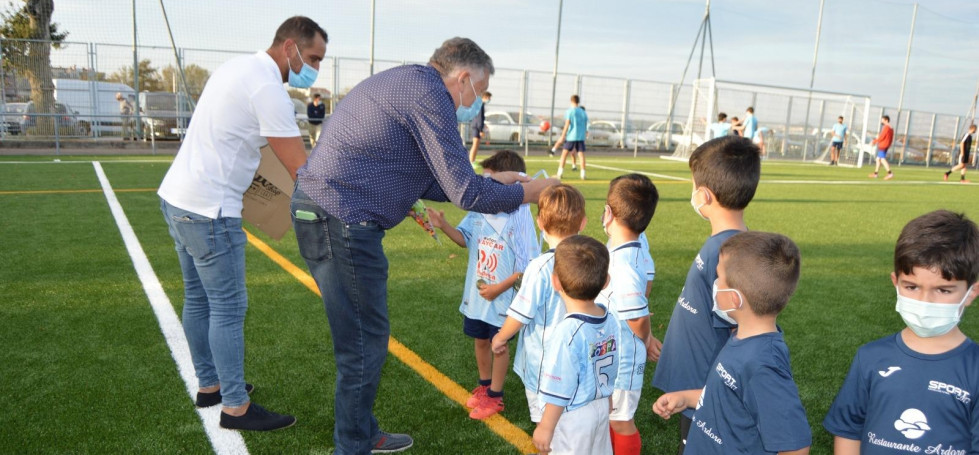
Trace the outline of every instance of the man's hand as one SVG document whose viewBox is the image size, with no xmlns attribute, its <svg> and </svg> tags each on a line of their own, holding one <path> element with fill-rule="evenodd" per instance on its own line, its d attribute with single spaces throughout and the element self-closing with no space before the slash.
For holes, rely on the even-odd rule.
<svg viewBox="0 0 979 455">
<path fill-rule="evenodd" d="M 431 223 L 434 228 L 445 230 L 443 228 L 447 225 L 444 216 L 444 211 L 438 210 L 434 210 L 430 208 L 426 207 L 426 211 L 429 217 Z"/>
<path fill-rule="evenodd" d="M 561 180 L 554 178 L 550 178 L 546 179 L 534 179 L 522 184 L 524 191 L 524 196 L 523 203 L 537 203 L 541 192 L 548 187 L 559 184 Z"/>
<path fill-rule="evenodd" d="M 491 175 L 491 178 L 503 184 L 507 185 L 520 182 L 527 182 L 531 181 L 530 177 L 518 172 L 510 171 L 506 171 L 502 172 L 497 172 Z"/>
</svg>

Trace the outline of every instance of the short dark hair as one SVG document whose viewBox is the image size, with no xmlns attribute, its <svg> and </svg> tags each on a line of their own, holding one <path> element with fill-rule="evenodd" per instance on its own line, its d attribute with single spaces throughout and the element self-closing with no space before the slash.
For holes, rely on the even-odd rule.
<svg viewBox="0 0 979 455">
<path fill-rule="evenodd" d="M 321 98 L 321 94 L 320 93 L 317 93 L 313 94 L 313 96 L 314 99 Z"/>
<path fill-rule="evenodd" d="M 844 118 L 842 115 L 838 117 L 838 120 L 843 120 Z"/>
<path fill-rule="evenodd" d="M 558 184 L 547 188 L 541 192 L 538 203 L 538 219 L 542 228 L 551 234 L 558 236 L 567 236 L 577 234 L 580 228 L 582 221 L 585 217 L 585 200 L 583 195 L 574 187 L 564 184 Z"/>
<path fill-rule="evenodd" d="M 453 37 L 443 42 L 441 46 L 435 50 L 429 62 L 443 77 L 448 75 L 458 68 L 479 69 L 486 71 L 485 77 L 495 74 L 495 68 L 491 59 L 482 48 L 469 38 Z"/>
<path fill-rule="evenodd" d="M 512 171 L 517 172 L 526 172 L 526 167 L 524 159 L 518 154 L 510 150 L 500 150 L 488 158 L 484 159 L 480 164 L 482 168 L 498 172 Z"/>
<path fill-rule="evenodd" d="M 713 192 L 721 206 L 733 210 L 744 210 L 753 198 L 760 180 L 760 149 L 748 139 L 740 136 L 724 136 L 707 141 L 696 148 L 689 158 L 689 165 L 696 185 L 706 187 Z"/>
<path fill-rule="evenodd" d="M 969 127 L 969 129 L 976 129 L 977 127 L 977 125 L 975 124 L 971 124 Z"/>
<path fill-rule="evenodd" d="M 750 113 L 754 113 L 754 109 L 753 107 L 749 107 L 745 110 Z"/>
<path fill-rule="evenodd" d="M 882 115 L 882 117 L 881 118 L 888 121 L 889 123 L 890 121 L 890 117 L 887 115 Z"/>
<path fill-rule="evenodd" d="M 965 280 L 971 287 L 979 278 L 979 227 L 964 215 L 945 210 L 938 210 L 920 216 L 910 221 L 903 229 L 897 241 L 894 256 L 894 274 L 911 274 L 914 267 L 921 267 L 941 273 L 943 278 L 950 281 Z"/>
<path fill-rule="evenodd" d="M 483 97 L 490 98 L 492 97 L 492 94 L 488 91 L 484 91 L 482 95 Z"/>
<path fill-rule="evenodd" d="M 659 196 L 657 188 L 649 178 L 641 174 L 634 173 L 620 176 L 611 181 L 607 197 L 607 202 L 614 217 L 619 220 L 631 231 L 637 234 L 646 230 L 658 204 Z"/>
<path fill-rule="evenodd" d="M 324 42 L 328 42 L 328 36 L 326 31 L 310 18 L 303 16 L 294 16 L 285 20 L 277 29 L 272 45 L 277 45 L 282 43 L 288 39 L 292 39 L 301 47 L 307 46 L 317 33 L 323 38 Z"/>
<path fill-rule="evenodd" d="M 575 104 L 579 104 L 580 102 L 580 97 L 576 94 L 575 94 L 571 96 L 570 101 Z"/>
<path fill-rule="evenodd" d="M 607 282 L 610 257 L 607 247 L 595 239 L 582 235 L 574 235 L 565 239 L 556 247 L 554 255 L 554 274 L 561 285 L 565 294 L 569 297 L 580 300 L 594 300 L 605 286 Z"/>
<path fill-rule="evenodd" d="M 722 112 L 723 113 L 719 113 L 717 117 L 719 122 L 724 120 L 727 118 L 727 114 Z"/>
<path fill-rule="evenodd" d="M 735 116 L 735 117 L 730 118 L 733 120 L 731 121 L 738 121 L 739 119 L 739 118 Z"/>
<path fill-rule="evenodd" d="M 801 265 L 801 257 L 797 245 L 789 238 L 781 234 L 756 231 L 737 233 L 722 244 L 718 254 L 724 258 L 727 285 L 731 288 L 738 289 L 744 296 L 753 313 L 760 316 L 767 315 L 776 315 L 782 311 L 795 291 L 799 280 Z"/>
</svg>

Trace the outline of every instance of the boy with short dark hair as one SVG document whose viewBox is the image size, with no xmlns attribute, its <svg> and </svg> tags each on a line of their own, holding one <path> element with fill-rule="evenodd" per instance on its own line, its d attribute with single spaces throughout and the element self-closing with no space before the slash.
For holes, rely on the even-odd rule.
<svg viewBox="0 0 979 455">
<path fill-rule="evenodd" d="M 960 179 L 960 183 L 968 183 L 968 180 L 966 180 L 965 175 L 967 168 L 970 163 L 970 156 L 973 140 L 973 136 L 976 132 L 977 128 L 976 124 L 971 124 L 959 143 L 959 152 L 956 165 L 946 172 L 944 174 L 943 181 L 948 181 L 950 175 L 957 170 L 961 170 Z M 975 160 L 973 157 L 973 163 Z"/>
<path fill-rule="evenodd" d="M 584 197 L 575 187 L 560 184 L 544 189 L 539 198 L 537 224 L 550 249 L 531 261 L 526 268 L 520 288 L 506 312 L 507 316 L 500 330 L 492 339 L 492 349 L 494 353 L 504 352 L 508 341 L 519 332 L 520 336 L 513 362 L 513 368 L 524 384 L 532 422 L 540 422 L 543 411 L 543 404 L 539 397 L 539 380 L 544 359 L 550 345 L 549 340 L 557 324 L 564 318 L 566 311 L 560 295 L 554 287 L 551 278 L 554 268 L 554 250 L 563 240 L 582 231 L 586 222 Z"/>
<path fill-rule="evenodd" d="M 760 151 L 749 139 L 736 136 L 727 136 L 705 142 L 694 151 L 690 158 L 693 186 L 691 205 L 697 214 L 711 223 L 711 234 L 695 258 L 688 272 L 683 289 L 673 310 L 664 340 L 662 352 L 653 379 L 653 385 L 665 392 L 671 392 L 702 388 L 717 355 L 730 336 L 734 325 L 712 313 L 712 286 L 717 276 L 718 255 L 721 244 L 731 236 L 747 230 L 743 212 L 754 196 L 760 177 Z M 678 453 L 683 454 L 683 443 L 690 428 L 693 411 L 687 408 L 680 417 L 681 442 Z"/>
<path fill-rule="evenodd" d="M 687 437 L 686 450 L 695 454 L 808 454 L 812 438 L 805 412 L 792 376 L 788 350 L 782 334 L 776 324 L 777 317 L 785 307 L 796 288 L 800 273 L 800 255 L 797 246 L 788 238 L 779 234 L 760 232 L 745 232 L 730 237 L 721 245 L 716 280 L 713 286 L 713 312 L 737 326 L 736 332 L 721 349 L 702 389 L 673 392 L 662 395 L 653 406 L 654 412 L 664 418 L 694 406 L 693 423 L 696 427 Z"/>
<path fill-rule="evenodd" d="M 831 155 L 830 160 L 830 165 L 834 166 L 838 165 L 839 157 L 847 139 L 848 126 L 844 122 L 844 117 L 839 115 L 838 122 L 832 126 L 833 135 L 830 146 Z"/>
<path fill-rule="evenodd" d="M 834 450 L 837 455 L 862 454 L 889 454 L 907 452 L 943 454 L 973 454 L 979 452 L 979 346 L 959 329 L 958 325 L 964 311 L 979 295 L 979 227 L 962 214 L 939 210 L 915 218 L 904 227 L 897 241 L 891 278 L 897 293 L 896 309 L 908 327 L 897 333 L 869 343 L 858 349 L 845 380 L 822 425 L 835 436 Z"/>
<path fill-rule="evenodd" d="M 543 414 L 533 436 L 534 445 L 543 454 L 573 454 L 592 455 L 609 454 L 612 448 L 607 429 L 609 424 L 609 400 L 616 377 L 618 357 L 622 349 L 617 341 L 618 327 L 606 308 L 594 301 L 609 279 L 609 252 L 598 240 L 580 235 L 574 235 L 562 241 L 554 251 L 553 286 L 563 300 L 567 313 L 553 329 L 541 373 L 540 398 L 545 403 Z"/>
<path fill-rule="evenodd" d="M 462 302 L 459 309 L 463 316 L 463 332 L 474 339 L 474 349 L 479 377 L 479 382 L 466 404 L 471 409 L 470 418 L 482 420 L 503 410 L 503 388 L 509 362 L 509 353 L 506 347 L 495 354 L 491 349 L 491 339 L 500 329 L 506 317 L 506 311 L 512 301 L 525 267 L 540 251 L 529 207 L 525 203 L 512 213 L 483 214 L 470 211 L 455 229 L 445 221 L 444 212 L 427 209 L 433 227 L 441 229 L 456 244 L 469 250 L 468 264 Z M 526 172 L 526 167 L 523 158 L 512 150 L 500 150 L 480 164 L 489 175 L 499 172 Z"/>
<path fill-rule="evenodd" d="M 647 267 L 653 262 L 648 249 L 643 247 L 639 236 L 648 227 L 656 208 L 659 197 L 656 187 L 648 177 L 640 174 L 626 174 L 611 181 L 601 220 L 603 229 L 609 237 L 607 245 L 611 259 L 609 284 L 600 294 L 597 301 L 607 306 L 618 324 L 619 364 L 618 377 L 614 385 L 610 418 L 610 430 L 614 455 L 638 455 L 641 451 L 641 438 L 633 418 L 640 398 L 647 358 L 658 360 L 661 344 L 651 333 L 647 295 L 648 283 Z"/>
</svg>

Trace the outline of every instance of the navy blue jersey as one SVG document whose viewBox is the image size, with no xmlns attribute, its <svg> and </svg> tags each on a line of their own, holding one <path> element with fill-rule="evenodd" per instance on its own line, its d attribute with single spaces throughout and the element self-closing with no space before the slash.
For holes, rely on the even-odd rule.
<svg viewBox="0 0 979 455">
<path fill-rule="evenodd" d="M 702 388 L 706 377 L 718 353 L 730 336 L 732 326 L 712 313 L 712 287 L 715 279 L 720 247 L 726 239 L 741 231 L 727 230 L 710 237 L 703 246 L 689 269 L 683 289 L 673 310 L 663 342 L 662 352 L 655 371 L 652 384 L 664 392 L 670 392 Z M 682 413 L 691 418 L 693 411 L 689 409 Z"/>
<path fill-rule="evenodd" d="M 688 434 L 685 452 L 693 454 L 764 454 L 796 450 L 811 446 L 812 435 L 791 371 L 788 350 L 781 333 L 773 332 L 740 339 L 732 336 L 720 352 L 709 374 Z"/>
<path fill-rule="evenodd" d="M 968 339 L 958 347 L 946 353 L 933 355 L 922 354 L 909 349 L 899 333 L 866 344 L 857 351 L 847 376 L 822 425 L 833 435 L 861 441 L 860 454 L 886 454 L 913 453 L 962 455 L 979 453 L 979 412 L 975 399 L 979 391 L 979 345 Z"/>
</svg>

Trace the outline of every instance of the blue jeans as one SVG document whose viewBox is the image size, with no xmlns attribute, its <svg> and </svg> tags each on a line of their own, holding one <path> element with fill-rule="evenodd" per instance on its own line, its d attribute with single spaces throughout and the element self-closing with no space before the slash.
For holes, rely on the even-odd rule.
<svg viewBox="0 0 979 455">
<path fill-rule="evenodd" d="M 367 454 L 380 438 L 380 429 L 372 412 L 387 351 L 390 332 L 387 310 L 387 292 L 388 262 L 381 246 L 385 231 L 374 222 L 347 224 L 329 214 L 308 197 L 297 185 L 292 198 L 291 211 L 299 249 L 321 293 L 332 334 L 334 354 L 337 371 L 334 408 L 335 422 L 334 437 L 335 455 Z M 296 218 L 297 210 L 314 214 Z"/>
<path fill-rule="evenodd" d="M 161 199 L 161 207 L 178 255 L 184 282 L 184 303 L 182 321 L 200 388 L 220 385 L 223 406 L 238 407 L 249 402 L 244 379 L 244 323 L 247 306 L 244 249 L 247 240 L 239 218 L 220 217 L 213 219 L 175 207 Z"/>
</svg>

